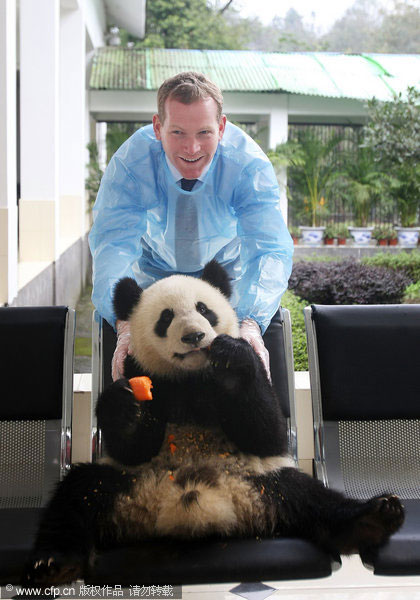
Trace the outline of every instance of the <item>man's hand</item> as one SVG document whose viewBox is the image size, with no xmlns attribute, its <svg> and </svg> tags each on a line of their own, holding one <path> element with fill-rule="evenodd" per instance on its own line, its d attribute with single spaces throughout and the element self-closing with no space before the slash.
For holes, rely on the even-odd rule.
<svg viewBox="0 0 420 600">
<path fill-rule="evenodd" d="M 271 378 L 269 362 L 269 354 L 264 344 L 261 334 L 260 326 L 252 319 L 246 319 L 240 323 L 240 336 L 248 342 L 253 348 L 262 361 L 266 370 L 268 378 L 271 383 Z"/>
<path fill-rule="evenodd" d="M 130 343 L 130 329 L 129 322 L 127 321 L 118 320 L 116 324 L 117 336 L 117 342 L 113 357 L 111 366 L 112 370 L 112 377 L 113 381 L 120 379 L 124 376 L 124 361 L 130 349 L 129 347 Z"/>
</svg>

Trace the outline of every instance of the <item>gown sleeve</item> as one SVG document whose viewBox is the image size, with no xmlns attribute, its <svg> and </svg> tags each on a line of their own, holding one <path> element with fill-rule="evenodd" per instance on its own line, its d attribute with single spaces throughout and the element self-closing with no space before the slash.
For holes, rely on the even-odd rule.
<svg viewBox="0 0 420 600">
<path fill-rule="evenodd" d="M 138 261 L 142 254 L 141 239 L 146 229 L 147 221 L 145 208 L 141 206 L 139 188 L 135 178 L 117 153 L 111 160 L 104 174 L 93 210 L 94 223 L 89 236 L 89 243 L 92 255 L 93 265 L 93 284 L 92 301 L 101 316 L 115 328 L 115 318 L 112 301 L 113 288 L 119 279 L 126 276 L 134 278 L 133 264 Z"/>
<path fill-rule="evenodd" d="M 238 294 L 239 300 L 236 310 L 239 320 L 251 318 L 258 322 L 263 334 L 280 304 L 282 294 L 286 291 L 292 267 L 293 243 L 280 211 L 280 195 L 278 183 L 272 166 L 268 159 L 256 158 L 243 169 L 234 193 L 233 208 L 238 220 L 238 235 L 241 241 L 241 267 L 242 275 L 238 283 Z"/>
</svg>

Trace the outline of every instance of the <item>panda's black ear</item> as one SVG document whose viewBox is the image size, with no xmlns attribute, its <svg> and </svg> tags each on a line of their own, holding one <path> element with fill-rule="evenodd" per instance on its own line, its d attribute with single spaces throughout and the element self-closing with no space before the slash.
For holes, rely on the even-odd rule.
<svg viewBox="0 0 420 600">
<path fill-rule="evenodd" d="M 134 279 L 127 277 L 119 280 L 116 285 L 113 292 L 113 303 L 114 309 L 117 319 L 124 320 L 128 320 L 132 310 L 139 300 L 142 292 L 142 290 Z"/>
<path fill-rule="evenodd" d="M 201 278 L 203 280 L 218 288 L 222 293 L 224 295 L 229 299 L 232 293 L 230 281 L 227 272 L 215 259 L 205 265 Z"/>
</svg>

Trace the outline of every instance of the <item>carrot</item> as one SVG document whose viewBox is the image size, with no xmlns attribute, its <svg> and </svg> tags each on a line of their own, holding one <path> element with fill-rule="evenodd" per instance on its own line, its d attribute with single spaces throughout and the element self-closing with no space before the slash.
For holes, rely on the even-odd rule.
<svg viewBox="0 0 420 600">
<path fill-rule="evenodd" d="M 150 378 L 146 376 L 139 377 L 134 377 L 129 380 L 129 384 L 135 396 L 136 400 L 141 401 L 152 400 L 152 394 L 151 390 L 152 386 L 152 382 Z"/>
</svg>

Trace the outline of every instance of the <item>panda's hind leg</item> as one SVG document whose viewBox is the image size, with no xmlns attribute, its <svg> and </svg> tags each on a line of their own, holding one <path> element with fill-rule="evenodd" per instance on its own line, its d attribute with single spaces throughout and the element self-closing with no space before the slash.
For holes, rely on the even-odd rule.
<svg viewBox="0 0 420 600">
<path fill-rule="evenodd" d="M 41 520 L 32 552 L 22 575 L 22 585 L 46 585 L 68 583 L 82 577 L 95 547 L 111 544 L 117 533 L 112 521 L 112 510 L 117 496 L 122 493 L 128 493 L 132 487 L 131 477 L 125 473 L 107 465 L 80 464 L 73 467 L 64 479 L 58 485 L 49 503 Z"/>
<path fill-rule="evenodd" d="M 271 512 L 275 514 L 274 530 L 277 535 L 288 536 L 295 536 L 308 539 L 333 555 L 360 552 L 366 556 L 370 555 L 394 533 L 399 529 L 404 519 L 404 512 L 401 502 L 395 495 L 385 494 L 366 501 L 349 498 L 343 494 L 325 486 L 319 481 L 293 468 L 285 468 L 276 472 L 254 478 L 254 484 L 265 493 L 261 497 L 270 507 Z"/>
</svg>

